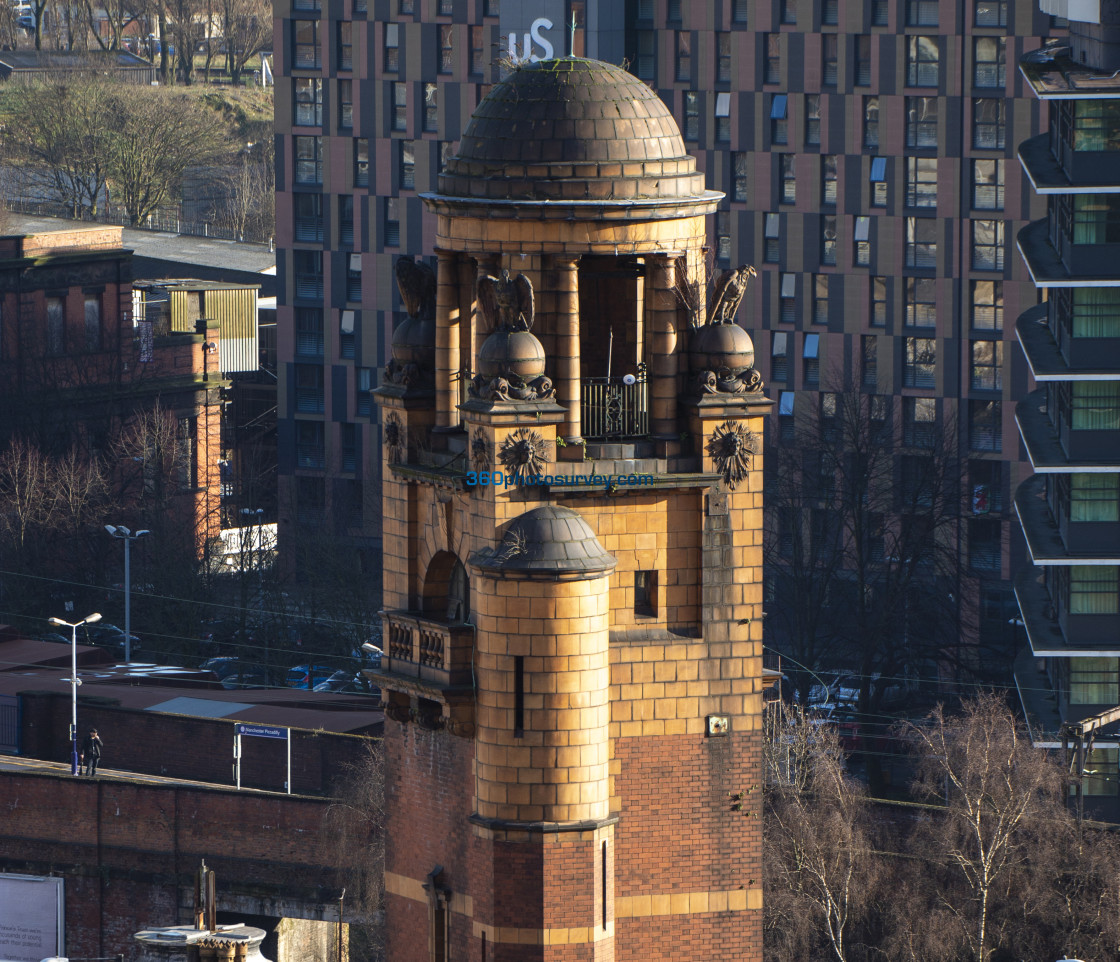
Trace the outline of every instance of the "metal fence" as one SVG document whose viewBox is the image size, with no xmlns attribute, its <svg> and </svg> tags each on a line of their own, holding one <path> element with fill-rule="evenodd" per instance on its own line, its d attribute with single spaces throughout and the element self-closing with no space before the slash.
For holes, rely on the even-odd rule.
<svg viewBox="0 0 1120 962">
<path fill-rule="evenodd" d="M 587 378 L 581 380 L 581 430 L 584 437 L 590 439 L 644 437 L 648 432 L 647 382 L 644 368 L 636 376 Z"/>
</svg>

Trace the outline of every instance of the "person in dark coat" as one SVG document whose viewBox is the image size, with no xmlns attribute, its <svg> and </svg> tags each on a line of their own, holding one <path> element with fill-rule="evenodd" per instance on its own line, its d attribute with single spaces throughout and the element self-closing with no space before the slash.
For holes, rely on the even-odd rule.
<svg viewBox="0 0 1120 962">
<path fill-rule="evenodd" d="M 103 747 L 103 743 L 96 729 L 91 729 L 83 742 L 80 759 L 86 766 L 86 775 L 91 776 L 95 775 Z"/>
</svg>

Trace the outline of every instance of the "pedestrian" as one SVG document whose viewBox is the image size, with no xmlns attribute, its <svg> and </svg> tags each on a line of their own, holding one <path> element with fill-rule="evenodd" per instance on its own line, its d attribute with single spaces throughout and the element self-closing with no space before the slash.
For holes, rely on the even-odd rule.
<svg viewBox="0 0 1120 962">
<path fill-rule="evenodd" d="M 103 747 L 103 743 L 98 734 L 96 728 L 90 730 L 83 743 L 79 761 L 86 766 L 86 775 L 91 776 L 95 775 Z"/>
</svg>

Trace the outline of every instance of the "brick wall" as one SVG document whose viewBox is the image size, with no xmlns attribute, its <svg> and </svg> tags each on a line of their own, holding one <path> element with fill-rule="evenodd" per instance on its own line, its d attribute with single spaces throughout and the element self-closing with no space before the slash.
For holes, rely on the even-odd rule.
<svg viewBox="0 0 1120 962">
<path fill-rule="evenodd" d="M 108 704 L 79 699 L 79 743 L 92 726 L 97 728 L 106 745 L 102 761 L 107 768 L 233 785 L 233 742 L 235 722 L 228 719 L 199 718 L 124 709 Z M 370 741 L 369 736 L 331 733 L 294 729 L 291 736 L 292 791 L 303 794 L 326 794 L 349 767 L 364 761 Z M 22 692 L 22 752 L 29 757 L 63 761 L 69 761 L 69 693 Z M 244 787 L 283 791 L 286 774 L 286 743 L 281 739 L 243 737 L 241 783 Z"/>
<path fill-rule="evenodd" d="M 428 940 L 416 937 L 428 931 L 426 895 L 419 885 L 437 865 L 443 867 L 442 883 L 459 896 L 478 889 L 471 885 L 471 857 L 472 835 L 468 819 L 473 807 L 474 789 L 472 774 L 473 742 L 444 732 L 427 731 L 414 724 L 403 725 L 387 720 L 384 746 L 393 763 L 386 780 L 386 871 L 403 880 L 399 884 L 387 877 L 386 909 L 387 913 L 386 956 L 394 962 L 428 962 Z M 451 911 L 452 945 L 463 947 L 470 938 L 471 921 L 455 902 Z"/>
<path fill-rule="evenodd" d="M 70 957 L 91 958 L 122 954 L 131 961 L 139 955 L 131 934 L 150 926 L 180 924 L 190 921 L 179 904 L 180 890 L 189 888 L 202 858 L 218 873 L 219 909 L 223 893 L 250 892 L 262 899 L 299 899 L 326 906 L 327 918 L 338 898 L 331 839 L 321 829 L 330 802 L 320 799 L 239 793 L 225 789 L 150 785 L 9 772 L 0 773 L 0 794 L 6 805 L 0 825 L 0 872 L 64 875 L 66 949 Z"/>
<path fill-rule="evenodd" d="M 103 251 L 120 250 L 123 246 L 123 229 L 118 226 L 107 226 L 45 232 L 7 238 L 0 251 L 3 255 L 11 257 L 38 257 L 48 254 L 75 251 Z"/>
<path fill-rule="evenodd" d="M 718 738 L 691 735 L 620 738 L 614 742 L 618 771 L 614 779 L 621 806 L 617 835 L 616 911 L 618 916 L 616 946 L 618 960 L 649 960 L 688 957 L 710 960 L 761 958 L 761 732 L 749 731 Z M 740 810 L 735 809 L 738 792 L 744 792 Z M 747 950 L 757 941 L 756 952 Z"/>
</svg>

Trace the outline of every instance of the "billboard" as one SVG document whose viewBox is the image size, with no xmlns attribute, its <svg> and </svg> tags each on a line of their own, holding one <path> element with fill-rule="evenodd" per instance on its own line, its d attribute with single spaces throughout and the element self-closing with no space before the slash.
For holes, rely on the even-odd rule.
<svg viewBox="0 0 1120 962">
<path fill-rule="evenodd" d="M 0 873 L 0 962 L 39 962 L 44 959 L 62 956 L 64 951 L 63 936 L 64 880 L 58 877 L 45 877 Z"/>
</svg>

